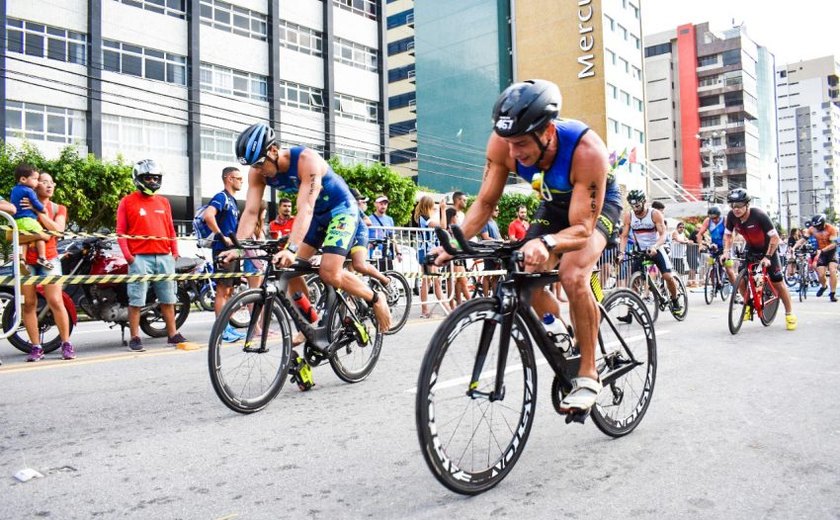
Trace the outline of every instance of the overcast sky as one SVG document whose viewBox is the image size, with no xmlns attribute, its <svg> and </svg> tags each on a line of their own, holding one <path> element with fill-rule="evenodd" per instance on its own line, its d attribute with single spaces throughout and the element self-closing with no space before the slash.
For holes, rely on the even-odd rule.
<svg viewBox="0 0 840 520">
<path fill-rule="evenodd" d="M 777 65 L 834 54 L 840 61 L 840 0 L 801 0 L 795 1 L 767 0 L 641 0 L 643 12 L 643 30 L 648 34 L 664 31 L 686 23 L 700 23 L 708 21 L 712 30 L 719 31 L 731 26 L 733 18 L 736 24 L 745 23 L 750 37 L 758 44 L 767 47 L 776 57 Z"/>
</svg>

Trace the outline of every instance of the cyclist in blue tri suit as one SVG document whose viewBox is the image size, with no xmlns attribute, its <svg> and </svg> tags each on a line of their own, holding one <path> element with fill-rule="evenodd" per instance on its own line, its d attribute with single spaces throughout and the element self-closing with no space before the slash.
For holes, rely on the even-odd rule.
<svg viewBox="0 0 840 520">
<path fill-rule="evenodd" d="M 710 260 L 709 264 L 711 265 L 720 258 L 723 251 L 724 244 L 725 222 L 721 215 L 721 211 L 716 205 L 708 209 L 707 215 L 697 232 L 696 238 L 698 246 L 702 247 L 705 233 L 708 231 L 711 242 L 709 252 Z M 734 262 L 728 258 L 723 264 L 731 285 L 734 286 L 735 282 Z"/>
<path fill-rule="evenodd" d="M 300 146 L 282 150 L 277 144 L 274 131 L 262 122 L 249 127 L 241 133 L 235 144 L 235 153 L 241 164 L 250 166 L 245 208 L 241 215 L 237 233 L 238 239 L 251 237 L 266 186 L 287 193 L 297 193 L 297 214 L 285 248 L 275 256 L 274 262 L 281 267 L 289 267 L 296 259 L 309 260 L 321 248 L 323 252 L 318 275 L 324 283 L 367 301 L 372 306 L 381 331 L 390 329 L 390 314 L 386 301 L 362 282 L 357 276 L 343 269 L 344 261 L 352 244 L 357 227 L 358 215 L 357 203 L 345 181 L 335 173 L 326 161 L 314 151 Z M 299 277 L 290 281 L 290 292 L 306 292 L 304 280 Z M 223 253 L 232 259 L 242 255 L 238 249 Z"/>
<path fill-rule="evenodd" d="M 589 284 L 590 275 L 609 240 L 614 240 L 616 227 L 621 211 L 621 196 L 610 170 L 607 150 L 601 138 L 580 121 L 557 118 L 561 107 L 561 94 L 556 84 L 544 80 L 531 80 L 511 85 L 502 92 L 493 109 L 494 131 L 489 138 L 486 151 L 487 158 L 480 190 L 461 226 L 466 237 L 476 236 L 489 220 L 506 184 L 509 172 L 514 172 L 527 181 L 540 193 L 542 200 L 526 236 L 527 241 L 522 248 L 526 271 L 533 272 L 553 270 L 559 265 L 560 282 L 568 297 L 575 332 L 581 353 L 580 367 L 571 391 L 562 401 L 560 407 L 563 412 L 588 410 L 594 403 L 602 387 L 595 365 L 595 351 L 600 314 Z M 559 317 L 559 302 L 551 292 L 544 290 L 535 293 L 531 301 L 539 316 L 549 312 Z M 452 258 L 438 247 L 438 265 Z"/>
</svg>

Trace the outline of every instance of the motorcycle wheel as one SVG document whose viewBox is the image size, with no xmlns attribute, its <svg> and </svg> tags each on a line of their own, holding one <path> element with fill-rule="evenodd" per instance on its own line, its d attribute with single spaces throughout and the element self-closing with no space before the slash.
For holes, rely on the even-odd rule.
<svg viewBox="0 0 840 520">
<path fill-rule="evenodd" d="M 214 305 L 215 297 L 209 285 L 204 285 L 201 289 L 200 293 L 198 297 L 198 301 L 201 308 L 206 311 L 214 311 Z"/>
<path fill-rule="evenodd" d="M 59 335 L 58 330 L 52 315 L 52 311 L 48 310 L 44 317 L 43 321 L 39 323 L 39 332 L 41 336 L 42 343 L 42 347 L 45 353 L 49 353 L 54 351 L 61 345 L 61 339 Z M 31 345 L 28 340 L 28 336 L 22 322 L 17 330 L 7 338 L 12 345 L 20 351 L 28 354 L 31 349 Z M 13 301 L 13 296 L 9 295 L 7 299 L 5 294 L 0 296 L 4 301 L 4 306 L 2 314 L 2 323 L 4 332 L 10 330 L 14 322 L 15 315 Z M 46 304 L 45 298 L 39 294 L 37 307 L 39 314 Z M 73 322 L 68 311 L 66 311 L 69 324 L 69 330 L 71 334 L 74 327 Z"/>
<path fill-rule="evenodd" d="M 143 332 L 150 337 L 155 338 L 167 337 L 166 326 L 161 312 L 159 303 L 155 301 L 153 306 L 146 312 L 142 313 L 140 319 L 140 327 Z M 179 287 L 177 294 L 177 301 L 175 305 L 175 321 L 176 329 L 180 329 L 188 317 L 190 310 L 190 301 L 189 296 L 186 291 Z"/>
</svg>

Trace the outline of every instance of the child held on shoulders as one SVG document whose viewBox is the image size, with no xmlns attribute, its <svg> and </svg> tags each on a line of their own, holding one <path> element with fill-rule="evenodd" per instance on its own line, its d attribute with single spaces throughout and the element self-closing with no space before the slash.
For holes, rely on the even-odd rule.
<svg viewBox="0 0 840 520">
<path fill-rule="evenodd" d="M 15 170 L 15 176 L 18 183 L 11 190 L 10 202 L 16 207 L 15 219 L 18 228 L 21 233 L 21 253 L 25 259 L 29 245 L 34 242 L 37 252 L 37 265 L 49 270 L 53 270 L 53 266 L 46 258 L 46 241 L 49 237 L 43 233 L 43 228 L 38 220 L 38 213 L 44 213 L 46 210 L 34 190 L 38 187 L 40 173 L 32 167 L 26 164 L 20 164 Z M 22 203 L 23 199 L 28 200 L 28 207 L 24 207 Z"/>
</svg>

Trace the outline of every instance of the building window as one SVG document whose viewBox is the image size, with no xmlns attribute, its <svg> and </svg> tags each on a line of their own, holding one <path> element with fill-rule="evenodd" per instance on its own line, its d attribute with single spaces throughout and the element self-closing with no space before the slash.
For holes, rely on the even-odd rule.
<svg viewBox="0 0 840 520">
<path fill-rule="evenodd" d="M 608 49 L 606 49 L 607 57 L 608 57 L 608 61 L 615 65 L 616 62 L 616 54 L 612 51 Z"/>
<path fill-rule="evenodd" d="M 634 107 L 635 107 L 637 111 L 642 112 L 643 110 L 643 104 L 642 100 L 634 97 L 633 100 Z"/>
<path fill-rule="evenodd" d="M 389 109 L 395 109 L 402 108 L 408 106 L 416 101 L 416 92 L 412 92 L 414 91 L 402 94 L 389 97 Z"/>
<path fill-rule="evenodd" d="M 279 97 L 281 105 L 303 109 L 318 112 L 324 112 L 323 90 L 318 88 L 281 80 L 279 83 Z"/>
<path fill-rule="evenodd" d="M 701 128 L 705 127 L 716 126 L 720 124 L 720 116 L 712 116 L 710 117 L 704 117 L 700 119 L 700 126 Z"/>
<path fill-rule="evenodd" d="M 103 40 L 103 70 L 111 71 L 179 85 L 186 85 L 186 57 L 174 54 L 156 50 L 108 40 Z"/>
<path fill-rule="evenodd" d="M 645 48 L 645 56 L 646 58 L 655 56 L 665 54 L 671 53 L 671 42 L 666 43 L 657 45 L 650 46 Z"/>
<path fill-rule="evenodd" d="M 264 41 L 267 41 L 267 15 L 217 0 L 200 0 L 200 11 L 201 23 L 221 30 Z"/>
<path fill-rule="evenodd" d="M 414 75 L 415 67 L 414 63 L 401 67 L 396 68 L 388 70 L 388 79 L 389 83 L 391 83 L 406 79 Z"/>
<path fill-rule="evenodd" d="M 607 23 L 605 24 L 609 26 L 609 27 L 611 31 L 615 31 L 615 22 L 610 16 L 606 15 L 604 15 L 604 17 Z"/>
<path fill-rule="evenodd" d="M 378 122 L 378 103 L 371 101 L 342 94 L 336 94 L 335 99 L 337 111 L 336 115 L 340 117 L 350 118 L 356 120 L 374 123 Z"/>
<path fill-rule="evenodd" d="M 414 16 L 413 9 L 409 9 L 387 17 L 387 28 L 391 29 L 405 25 L 414 20 Z"/>
<path fill-rule="evenodd" d="M 334 44 L 335 59 L 337 62 L 374 72 L 378 70 L 378 65 L 377 54 L 375 50 L 360 44 L 340 38 L 336 38 Z"/>
<path fill-rule="evenodd" d="M 86 66 L 87 46 L 87 38 L 86 34 L 12 18 L 7 18 L 7 48 L 9 52 L 22 53 L 31 56 L 78 64 Z"/>
<path fill-rule="evenodd" d="M 84 144 L 86 137 L 86 125 L 85 112 L 61 107 L 7 100 L 6 105 L 6 131 L 8 136 L 14 136 L 36 141 L 46 141 L 67 144 Z"/>
<path fill-rule="evenodd" d="M 416 120 L 410 120 L 392 124 L 389 127 L 389 137 L 398 137 L 406 135 L 412 133 L 416 131 Z"/>
<path fill-rule="evenodd" d="M 186 0 L 115 0 L 121 3 L 153 12 L 167 15 L 182 19 L 186 19 Z"/>
<path fill-rule="evenodd" d="M 699 98 L 699 107 L 707 107 L 716 105 L 720 104 L 720 98 L 717 94 L 713 96 L 707 96 Z"/>
<path fill-rule="evenodd" d="M 390 56 L 406 52 L 414 47 L 414 37 L 408 37 L 388 44 L 388 55 Z"/>
<path fill-rule="evenodd" d="M 704 56 L 698 57 L 698 67 L 702 67 L 714 65 L 718 65 L 718 55 L 712 55 L 708 56 Z"/>
<path fill-rule="evenodd" d="M 227 95 L 264 101 L 268 100 L 268 84 L 267 77 L 260 75 L 228 68 L 202 62 L 200 74 L 200 88 L 204 91 Z"/>
<path fill-rule="evenodd" d="M 635 79 L 641 79 L 641 69 L 635 66 L 631 66 L 632 72 L 632 77 Z"/>
<path fill-rule="evenodd" d="M 641 47 L 641 43 L 640 38 L 636 36 L 631 34 L 631 38 L 633 42 L 636 49 L 640 49 Z"/>
<path fill-rule="evenodd" d="M 372 20 L 377 20 L 376 0 L 333 0 L 333 4 L 341 8 L 364 16 Z"/>
<path fill-rule="evenodd" d="M 721 79 L 720 75 L 716 75 L 712 76 L 705 77 L 700 79 L 699 84 L 700 87 L 708 86 L 712 86 L 716 85 L 720 83 Z"/>
<path fill-rule="evenodd" d="M 623 58 L 619 58 L 620 62 L 620 68 L 623 68 L 626 73 L 630 72 L 629 66 L 629 62 Z"/>
<path fill-rule="evenodd" d="M 741 49 L 733 49 L 722 52 L 723 64 L 724 66 L 733 65 L 737 65 L 741 64 Z"/>
<path fill-rule="evenodd" d="M 617 89 L 613 84 L 607 83 L 607 87 L 608 93 L 611 98 L 616 99 L 618 98 Z"/>
<path fill-rule="evenodd" d="M 636 139 L 639 143 L 643 144 L 644 142 L 645 136 L 644 132 L 637 130 L 635 130 Z"/>
<path fill-rule="evenodd" d="M 640 12 L 639 7 L 632 4 L 630 4 L 630 8 L 633 10 L 634 16 L 635 19 L 639 19 Z"/>
<path fill-rule="evenodd" d="M 113 115 L 103 114 L 102 119 L 102 135 L 103 147 L 112 155 L 121 154 L 127 157 L 135 157 L 148 154 L 187 156 L 187 126 Z"/>
<path fill-rule="evenodd" d="M 608 129 L 614 133 L 614 134 L 618 134 L 619 130 L 619 125 L 618 121 L 614 120 L 615 119 L 608 118 Z"/>
<path fill-rule="evenodd" d="M 625 124 L 622 124 L 621 126 L 623 134 L 627 136 L 625 137 L 631 138 L 632 136 L 632 130 L 630 126 Z"/>
<path fill-rule="evenodd" d="M 200 132 L 201 144 L 201 158 L 206 159 L 231 162 L 235 160 L 234 147 L 238 134 L 232 131 L 213 129 L 202 127 Z"/>
<path fill-rule="evenodd" d="M 379 155 L 372 152 L 363 151 L 356 149 L 350 149 L 337 147 L 335 154 L 342 162 L 349 164 L 361 164 L 370 165 L 378 162 Z"/>
<path fill-rule="evenodd" d="M 622 90 L 620 93 L 621 95 L 621 99 L 622 103 L 628 106 L 630 106 L 630 94 Z"/>
<path fill-rule="evenodd" d="M 323 52 L 323 38 L 321 32 L 283 20 L 279 20 L 278 39 L 280 46 L 315 56 L 322 56 Z"/>
<path fill-rule="evenodd" d="M 403 164 L 408 162 L 417 161 L 417 147 L 407 149 L 393 150 L 390 155 L 391 165 Z"/>
</svg>

